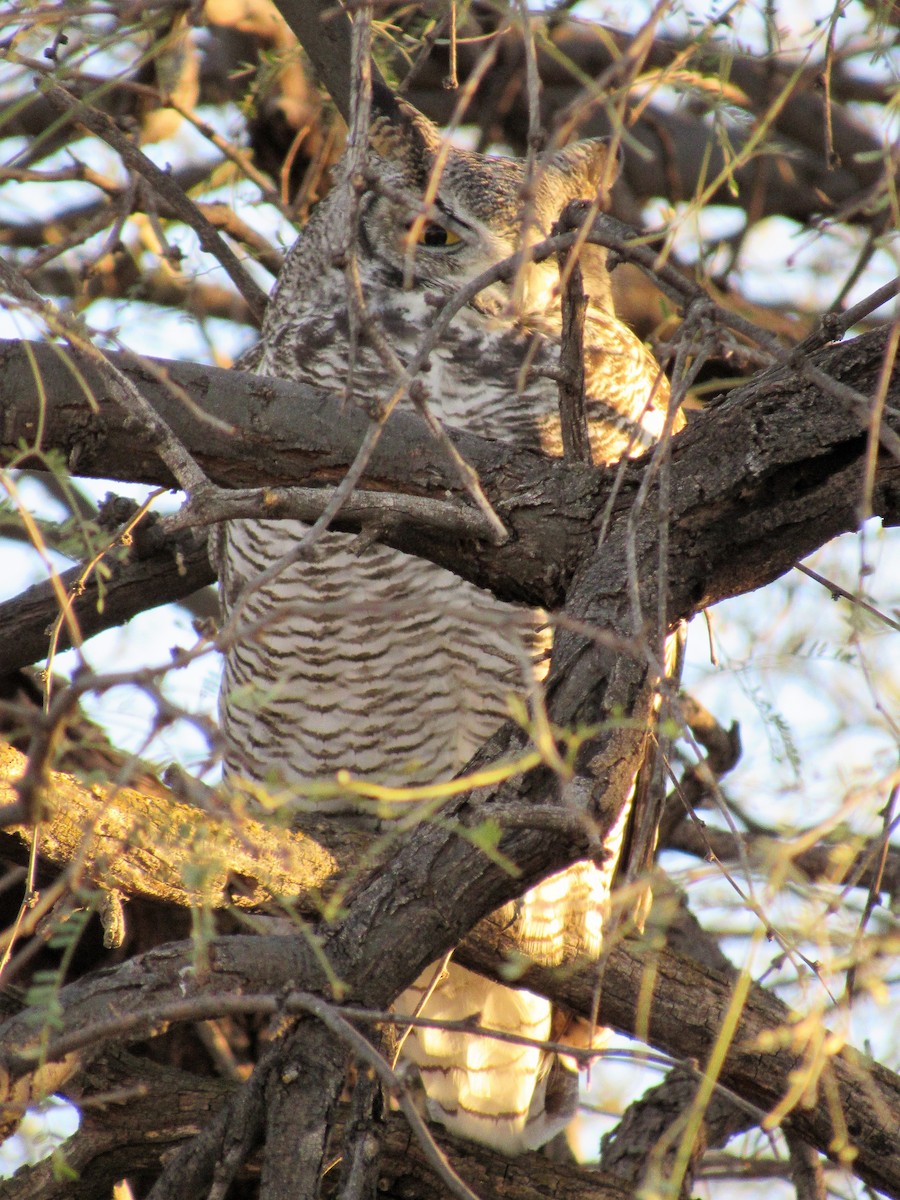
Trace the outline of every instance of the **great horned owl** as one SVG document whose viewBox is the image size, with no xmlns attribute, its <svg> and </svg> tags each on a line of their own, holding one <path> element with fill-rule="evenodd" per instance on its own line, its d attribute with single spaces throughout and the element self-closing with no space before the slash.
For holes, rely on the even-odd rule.
<svg viewBox="0 0 900 1200">
<path fill-rule="evenodd" d="M 220 707 L 229 776 L 301 786 L 341 770 L 400 787 L 453 777 L 507 716 L 509 695 L 524 692 L 523 663 L 535 647 L 522 612 L 431 563 L 344 534 L 326 533 L 313 559 L 292 563 L 258 587 L 245 586 L 291 551 L 306 530 L 299 522 L 255 520 L 230 524 L 219 553 L 225 609 L 243 592 L 241 618 L 250 633 L 227 649 Z M 576 142 L 543 162 L 529 182 L 523 162 L 452 149 L 414 108 L 390 98 L 373 121 L 365 189 L 360 197 L 340 185 L 320 204 L 289 255 L 266 315 L 258 372 L 349 393 L 366 407 L 391 394 L 394 384 L 379 337 L 402 362 L 409 362 L 436 312 L 435 298 L 447 297 L 489 267 L 544 236 L 569 200 L 594 197 L 614 172 L 603 141 Z M 560 454 L 557 387 L 561 326 L 558 265 L 550 259 L 524 265 L 514 285 L 494 284 L 458 314 L 421 375 L 435 412 L 447 425 Z M 577 1093 L 575 1076 L 545 1051 L 473 1036 L 421 1029 L 407 1037 L 403 1052 L 420 1066 L 432 1115 L 462 1134 L 512 1153 L 541 1145 L 569 1120 Z M 589 302 L 584 335 L 587 404 L 594 461 L 607 463 L 652 446 L 664 427 L 668 390 L 658 366 L 635 336 L 614 317 L 603 250 L 587 245 L 580 260 Z M 536 959 L 559 961 L 564 937 L 592 955 L 599 951 L 602 917 L 622 839 L 622 828 L 612 832 L 606 867 L 584 863 L 545 881 L 521 900 L 521 924 Z M 550 1004 L 540 996 L 491 984 L 450 963 L 441 974 L 422 1015 L 457 1020 L 480 1013 L 482 1024 L 546 1041 L 556 1030 Z M 349 315 L 345 252 L 353 205 L 359 279 L 374 337 Z M 432 969 L 398 1000 L 399 1010 L 410 1013 L 434 981 Z"/>
</svg>

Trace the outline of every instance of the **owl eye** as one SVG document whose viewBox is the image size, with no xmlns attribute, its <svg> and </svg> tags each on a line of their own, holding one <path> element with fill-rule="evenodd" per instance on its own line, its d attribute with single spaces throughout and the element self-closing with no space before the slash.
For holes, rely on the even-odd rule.
<svg viewBox="0 0 900 1200">
<path fill-rule="evenodd" d="M 417 243 L 430 248 L 441 248 L 451 246 L 461 241 L 460 236 L 436 222 L 428 221 L 423 224 Z"/>
</svg>

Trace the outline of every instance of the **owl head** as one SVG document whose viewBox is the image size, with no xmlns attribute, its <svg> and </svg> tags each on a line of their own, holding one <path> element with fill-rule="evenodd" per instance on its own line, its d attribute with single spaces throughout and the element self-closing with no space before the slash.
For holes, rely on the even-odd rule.
<svg viewBox="0 0 900 1200">
<path fill-rule="evenodd" d="M 549 235 L 564 206 L 571 200 L 604 197 L 618 174 L 617 158 L 604 138 L 576 142 L 538 162 L 528 189 L 524 161 L 500 156 L 487 156 L 451 147 L 432 124 L 413 107 L 382 89 L 375 91 L 370 139 L 373 155 L 360 217 L 360 240 L 370 267 L 382 281 L 398 287 L 455 290 L 493 265 Z M 555 259 L 527 264 L 515 290 L 522 309 L 538 311 L 547 306 L 559 280 Z M 605 251 L 591 245 L 583 250 L 582 266 L 586 291 L 600 307 L 608 307 L 609 286 L 605 268 Z"/>
</svg>

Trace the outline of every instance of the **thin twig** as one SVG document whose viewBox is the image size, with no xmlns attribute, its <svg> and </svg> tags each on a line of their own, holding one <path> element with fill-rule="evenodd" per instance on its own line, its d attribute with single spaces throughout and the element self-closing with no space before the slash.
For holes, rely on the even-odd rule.
<svg viewBox="0 0 900 1200">
<path fill-rule="evenodd" d="M 244 518 L 292 518 L 328 526 L 339 513 L 347 523 L 372 524 L 389 531 L 412 521 L 422 525 L 477 539 L 490 539 L 493 528 L 478 511 L 455 502 L 437 500 L 426 497 L 379 491 L 375 493 L 361 492 L 348 499 L 359 479 L 355 476 L 349 485 L 334 488 L 287 487 L 244 489 L 212 488 L 196 500 L 190 500 L 176 513 L 161 517 L 157 526 L 160 534 L 168 536 L 181 530 Z M 293 552 L 288 561 L 295 561 Z"/>
<path fill-rule="evenodd" d="M 449 27 L 448 62 L 448 73 L 442 82 L 443 87 L 448 90 L 456 90 L 459 86 L 457 70 L 457 19 L 456 0 L 450 0 L 448 17 Z"/>
<path fill-rule="evenodd" d="M 56 112 L 68 115 L 104 141 L 119 154 L 128 168 L 145 178 L 167 202 L 175 213 L 197 234 L 201 248 L 215 257 L 230 277 L 258 322 L 262 323 L 267 304 L 267 296 L 253 280 L 228 245 L 167 172 L 160 169 L 121 132 L 109 116 L 75 97 L 47 76 L 39 80 L 39 89 Z"/>
<path fill-rule="evenodd" d="M 900 622 L 860 597 L 801 563 L 796 563 L 795 568 L 828 590 L 833 599 L 842 598 L 863 609 L 890 628 L 900 632 Z"/>
<path fill-rule="evenodd" d="M 894 785 L 882 812 L 882 830 L 880 851 L 874 877 L 871 882 L 864 907 L 855 936 L 850 968 L 847 972 L 846 991 L 846 998 L 849 1003 L 854 997 L 857 966 L 860 959 L 860 950 L 866 928 L 879 901 L 886 862 L 890 845 L 890 838 L 896 822 L 895 814 L 900 796 L 900 785 Z"/>
<path fill-rule="evenodd" d="M 0 283 L 15 297 L 43 319 L 54 332 L 66 338 L 75 353 L 88 359 L 101 375 L 111 395 L 130 417 L 139 421 L 148 434 L 158 454 L 183 489 L 195 495 L 212 486 L 208 478 L 165 421 L 145 399 L 130 379 L 110 363 L 106 356 L 86 336 L 84 326 L 42 297 L 10 264 L 0 258 Z"/>
</svg>

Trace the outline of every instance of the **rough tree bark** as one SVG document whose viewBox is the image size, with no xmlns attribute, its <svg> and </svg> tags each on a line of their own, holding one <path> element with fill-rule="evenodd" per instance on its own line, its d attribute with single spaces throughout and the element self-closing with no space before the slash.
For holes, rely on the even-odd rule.
<svg viewBox="0 0 900 1200">
<path fill-rule="evenodd" d="M 889 334 L 878 331 L 817 352 L 810 362 L 827 380 L 811 379 L 800 355 L 793 366 L 773 368 L 692 419 L 673 447 L 671 475 L 672 580 L 669 586 L 689 598 L 672 604 L 672 619 L 770 581 L 825 541 L 858 526 L 863 462 L 870 431 L 869 400 L 880 379 Z M 417 416 L 398 411 L 384 429 L 360 492 L 339 514 L 334 527 L 353 531 L 377 521 L 380 541 L 445 565 L 505 599 L 558 608 L 600 525 L 618 472 L 622 478 L 611 513 L 614 528 L 621 530 L 648 465 L 644 459 L 607 472 L 521 450 L 459 431 L 450 432 L 454 444 L 474 469 L 512 536 L 502 547 L 465 535 L 471 510 L 456 472 Z M 342 478 L 368 426 L 365 415 L 309 388 L 213 368 L 170 362 L 158 365 L 224 428 L 191 412 L 150 373 L 119 363 L 213 481 L 225 487 L 262 487 L 247 510 L 271 516 L 318 516 L 325 500 L 305 490 L 292 499 L 281 487 L 325 488 Z M 97 409 L 93 413 L 65 362 L 48 346 L 32 345 L 42 386 L 38 388 L 22 345 L 0 342 L 0 446 L 28 466 L 16 443 L 28 445 L 40 427 L 42 451 L 59 450 L 75 474 L 172 486 L 173 481 L 137 422 L 117 404 L 96 372 L 82 368 Z M 884 454 L 872 507 L 888 525 L 900 520 L 897 463 Z M 886 394 L 881 439 L 897 438 L 892 413 L 900 385 L 893 369 Z M 404 507 L 399 496 L 436 501 L 432 509 Z M 716 565 L 731 559 L 729 572 L 718 575 Z M 232 515 L 221 503 L 212 516 Z M 41 388 L 52 400 L 43 406 Z"/>
</svg>

